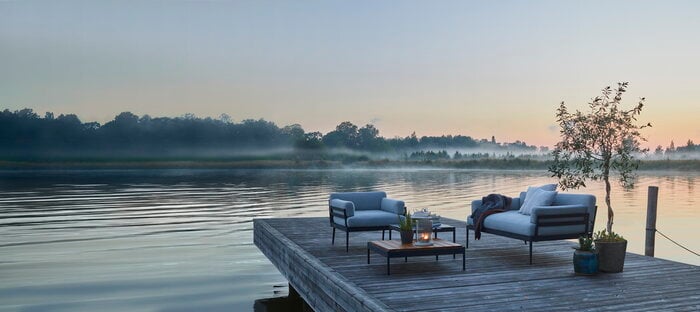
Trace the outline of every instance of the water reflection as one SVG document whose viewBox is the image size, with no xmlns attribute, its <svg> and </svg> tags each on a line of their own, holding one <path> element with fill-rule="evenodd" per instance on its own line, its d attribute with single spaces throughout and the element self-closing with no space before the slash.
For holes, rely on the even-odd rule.
<svg viewBox="0 0 700 312">
<path fill-rule="evenodd" d="M 191 310 L 195 309 L 250 311 L 255 299 L 278 296 L 270 291 L 286 281 L 252 243 L 252 219 L 258 217 L 327 216 L 327 195 L 334 191 L 384 190 L 393 198 L 404 199 L 410 209 L 428 208 L 446 217 L 463 219 L 469 211 L 470 201 L 493 192 L 515 196 L 528 186 L 554 182 L 545 171 L 400 170 L 86 170 L 56 171 L 0 171 L 0 277 L 0 308 L 19 307 L 29 310 L 154 310 Z M 658 228 L 696 251 L 700 249 L 700 241 L 690 240 L 700 234 L 697 224 L 700 212 L 695 206 L 699 199 L 693 188 L 699 175 L 691 173 L 646 173 L 641 175 L 634 190 L 624 191 L 616 186 L 613 190 L 613 203 L 616 214 L 615 230 L 628 237 L 630 251 L 643 254 L 646 190 L 649 185 L 660 186 Z M 658 257 L 700 265 L 697 258 L 658 237 L 656 251 Z M 590 184 L 589 188 L 575 191 L 581 193 L 594 193 L 599 199 L 599 212 L 596 223 L 600 228 L 605 222 L 602 185 Z"/>
</svg>

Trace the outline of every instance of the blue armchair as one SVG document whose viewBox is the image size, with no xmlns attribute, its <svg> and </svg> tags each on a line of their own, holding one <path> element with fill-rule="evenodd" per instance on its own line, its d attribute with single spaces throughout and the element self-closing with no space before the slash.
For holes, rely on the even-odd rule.
<svg viewBox="0 0 700 312">
<path fill-rule="evenodd" d="M 403 201 L 386 198 L 386 192 L 346 192 L 342 193 L 331 193 L 329 200 L 329 208 L 330 224 L 333 228 L 332 237 L 332 244 L 334 244 L 336 228 L 346 232 L 346 251 L 348 251 L 349 239 L 349 232 L 366 231 L 375 231 L 382 230 L 382 239 L 384 239 L 385 230 L 390 230 L 389 225 L 398 223 L 398 215 L 405 215 L 405 205 Z"/>
<path fill-rule="evenodd" d="M 507 211 L 491 215 L 484 219 L 483 223 L 482 232 L 523 240 L 529 244 L 529 261 L 532 265 L 532 243 L 538 241 L 544 241 L 568 239 L 573 239 L 583 235 L 590 236 L 593 231 L 597 209 L 595 196 L 586 194 L 578 194 L 558 193 L 550 206 L 534 206 L 529 215 L 518 212 L 525 200 L 526 192 L 522 192 L 519 197 L 515 197 Z M 471 216 L 467 216 L 466 243 L 467 249 L 469 244 L 469 230 L 474 228 L 474 221 Z M 481 200 L 474 200 L 472 204 L 472 212 L 481 206 Z"/>
</svg>

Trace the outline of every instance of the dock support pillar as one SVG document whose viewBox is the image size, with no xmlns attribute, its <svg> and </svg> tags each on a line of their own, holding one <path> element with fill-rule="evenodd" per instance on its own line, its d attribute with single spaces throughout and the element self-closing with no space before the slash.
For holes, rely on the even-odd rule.
<svg viewBox="0 0 700 312">
<path fill-rule="evenodd" d="M 656 224 L 657 213 L 658 191 L 658 186 L 649 186 L 648 191 L 647 215 L 646 224 L 645 254 L 647 256 L 654 257 L 655 242 Z"/>
</svg>

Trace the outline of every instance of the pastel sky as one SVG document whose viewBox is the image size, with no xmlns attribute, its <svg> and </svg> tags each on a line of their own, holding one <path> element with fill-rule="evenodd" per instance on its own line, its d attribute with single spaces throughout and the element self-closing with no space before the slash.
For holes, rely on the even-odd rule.
<svg viewBox="0 0 700 312">
<path fill-rule="evenodd" d="M 641 97 L 648 98 L 641 120 L 655 125 L 645 133 L 651 145 L 684 145 L 687 140 L 700 141 L 700 1 L 249 1 L 38 1 L 0 2 L 0 109 L 33 108 L 39 112 L 76 113 L 84 121 L 108 121 L 121 111 L 158 116 L 178 116 L 187 113 L 215 117 L 227 112 L 236 121 L 261 117 L 281 125 L 300 123 L 306 130 L 327 132 L 346 119 L 358 125 L 374 123 L 384 136 L 462 134 L 505 141 L 523 140 L 534 145 L 553 145 L 558 139 L 553 113 L 561 100 L 575 108 L 585 109 L 587 102 L 605 86 L 628 80 L 631 86 L 624 102 L 630 107 Z"/>
</svg>

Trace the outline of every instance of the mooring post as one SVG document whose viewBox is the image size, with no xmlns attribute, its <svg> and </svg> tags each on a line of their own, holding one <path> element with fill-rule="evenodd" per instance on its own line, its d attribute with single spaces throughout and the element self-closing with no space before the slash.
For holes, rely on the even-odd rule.
<svg viewBox="0 0 700 312">
<path fill-rule="evenodd" d="M 647 210 L 646 229 L 645 252 L 646 256 L 654 257 L 655 240 L 656 226 L 657 208 L 658 194 L 658 186 L 648 186 L 648 199 Z"/>
</svg>

